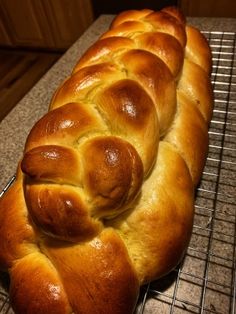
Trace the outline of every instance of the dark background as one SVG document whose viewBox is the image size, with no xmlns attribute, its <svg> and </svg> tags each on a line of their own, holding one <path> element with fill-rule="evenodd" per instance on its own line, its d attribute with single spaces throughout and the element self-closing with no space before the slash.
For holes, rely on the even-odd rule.
<svg viewBox="0 0 236 314">
<path fill-rule="evenodd" d="M 102 14 L 116 14 L 122 11 L 130 9 L 139 9 L 146 8 L 156 10 L 158 10 L 166 6 L 173 5 L 177 5 L 178 1 L 176 0 L 92 0 L 94 14 L 96 18 L 97 17 Z"/>
</svg>

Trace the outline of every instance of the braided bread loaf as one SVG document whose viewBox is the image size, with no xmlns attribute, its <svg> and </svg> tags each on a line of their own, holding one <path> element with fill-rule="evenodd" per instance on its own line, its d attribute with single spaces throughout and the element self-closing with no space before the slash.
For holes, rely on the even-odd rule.
<svg viewBox="0 0 236 314">
<path fill-rule="evenodd" d="M 124 12 L 116 17 L 110 28 L 83 56 L 75 67 L 72 74 L 57 90 L 50 105 L 50 111 L 35 124 L 28 137 L 23 158 L 19 165 L 16 181 L 0 201 L 0 267 L 11 272 L 10 297 L 16 313 L 87 313 L 121 314 L 133 312 L 137 299 L 140 285 L 165 275 L 179 263 L 188 245 L 192 230 L 194 208 L 194 189 L 199 182 L 206 158 L 208 143 L 208 125 L 211 118 L 213 103 L 212 90 L 209 76 L 211 68 L 211 54 L 207 42 L 198 30 L 186 24 L 183 15 L 175 8 L 169 7 L 157 12 L 146 10 Z"/>
</svg>

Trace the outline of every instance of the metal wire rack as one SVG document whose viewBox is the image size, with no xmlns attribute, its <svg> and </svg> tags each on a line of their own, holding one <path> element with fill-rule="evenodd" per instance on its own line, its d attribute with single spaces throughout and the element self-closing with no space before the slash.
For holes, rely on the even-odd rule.
<svg viewBox="0 0 236 314">
<path fill-rule="evenodd" d="M 209 129 L 210 143 L 209 152 L 201 183 L 196 193 L 195 218 L 192 237 L 184 261 L 171 273 L 167 277 L 143 287 L 141 293 L 139 303 L 136 310 L 136 314 L 189 313 L 217 313 L 224 314 L 228 313 L 235 314 L 236 310 L 236 204 L 235 200 L 236 190 L 236 32 L 215 32 L 203 31 L 211 46 L 213 55 L 213 64 L 212 81 L 214 89 L 215 103 L 213 118 Z M 3 286 L 0 290 L 0 314 L 12 314 L 7 293 Z M 5 277 L 0 279 L 4 284 L 7 280 Z"/>
</svg>

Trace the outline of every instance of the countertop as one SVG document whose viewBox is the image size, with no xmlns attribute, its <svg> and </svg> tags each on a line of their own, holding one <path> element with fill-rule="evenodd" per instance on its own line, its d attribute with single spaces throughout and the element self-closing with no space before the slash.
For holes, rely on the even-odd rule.
<svg viewBox="0 0 236 314">
<path fill-rule="evenodd" d="M 0 179 L 0 191 L 3 189 L 9 180 L 15 173 L 17 164 L 22 155 L 26 138 L 30 130 L 37 120 L 47 111 L 50 100 L 54 92 L 59 85 L 69 74 L 76 62 L 82 54 L 101 34 L 107 30 L 113 18 L 113 15 L 103 15 L 96 20 L 91 26 L 70 48 L 58 61 L 40 80 L 6 117 L 0 124 Z M 198 27 L 202 30 L 236 31 L 236 19 L 228 18 L 188 18 L 188 22 L 193 25 Z"/>
<path fill-rule="evenodd" d="M 218 79 L 225 90 L 219 88 L 215 95 L 216 112 L 211 127 L 212 133 L 210 137 L 211 146 L 207 169 L 203 175 L 203 179 L 196 195 L 196 213 L 193 234 L 183 265 L 165 279 L 150 285 L 149 293 L 145 287 L 141 294 L 141 301 L 145 299 L 145 307 L 144 312 L 140 302 L 140 313 L 150 314 L 165 313 L 173 313 L 172 308 L 176 306 L 174 313 L 181 313 L 185 312 L 200 313 L 203 308 L 209 313 L 235 313 L 235 282 L 236 278 L 235 265 L 235 229 L 236 224 L 235 209 L 235 186 L 236 160 L 235 133 L 236 75 L 229 69 L 236 68 L 235 63 L 229 63 L 226 57 L 235 54 L 235 50 L 222 51 L 223 63 L 219 64 L 219 48 L 215 44 L 216 54 L 215 61 L 216 67 L 220 66 L 225 71 L 225 63 L 229 72 L 221 72 L 214 74 L 214 82 Z M 108 27 L 113 17 L 108 14 L 97 19 L 91 26 L 44 76 L 7 116 L 0 124 L 0 174 L 1 178 L 0 187 L 0 192 L 15 173 L 18 161 L 21 157 L 27 135 L 34 124 L 47 111 L 50 100 L 54 92 L 59 85 L 69 74 L 80 56 Z M 195 26 L 204 31 L 229 32 L 236 32 L 236 19 L 216 18 L 187 18 L 188 23 Z M 235 46 L 235 36 L 226 33 L 226 43 L 231 41 Z M 1 298 L 0 300 L 0 313 L 11 313 L 1 310 Z M 228 131 L 229 136 L 225 136 L 224 131 Z M 233 111 L 228 115 L 225 110 Z"/>
</svg>

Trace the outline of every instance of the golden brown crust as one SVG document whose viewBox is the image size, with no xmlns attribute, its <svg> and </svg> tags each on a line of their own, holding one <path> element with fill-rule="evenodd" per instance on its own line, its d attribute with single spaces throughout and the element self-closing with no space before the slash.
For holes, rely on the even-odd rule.
<svg viewBox="0 0 236 314">
<path fill-rule="evenodd" d="M 130 10 L 122 12 L 115 18 L 111 24 L 111 29 L 116 28 L 117 28 L 117 26 L 127 21 L 135 21 L 140 20 L 144 18 L 148 15 L 152 13 L 153 11 L 148 9 L 144 9 L 142 10 L 138 10 L 140 11 L 134 10 Z"/>
<path fill-rule="evenodd" d="M 172 73 L 175 78 L 179 73 L 182 67 L 184 59 L 183 50 L 178 40 L 174 37 L 166 33 L 154 32 L 146 32 L 136 37 L 136 41 L 139 47 L 144 50 L 147 50 L 158 56 L 168 67 Z"/>
<path fill-rule="evenodd" d="M 185 57 L 189 59 L 203 68 L 208 75 L 210 75 L 212 64 L 212 58 L 210 48 L 206 39 L 200 32 L 199 30 L 192 26 L 188 25 L 186 26 L 187 42 L 187 43 L 185 51 Z"/>
<path fill-rule="evenodd" d="M 125 80 L 121 80 L 110 85 L 102 91 L 96 95 L 96 102 L 103 115 L 106 119 L 106 121 L 110 121 L 110 128 L 113 134 L 121 135 L 123 134 L 136 149 L 142 161 L 145 176 L 148 173 L 155 161 L 156 157 L 156 152 L 159 139 L 159 124 L 154 103 L 149 95 L 138 82 L 130 79 L 126 79 Z"/>
<path fill-rule="evenodd" d="M 105 129 L 101 122 L 95 110 L 94 112 L 91 107 L 89 111 L 87 106 L 80 103 L 75 102 L 73 103 L 68 103 L 52 111 L 50 111 L 38 121 L 32 129 L 27 139 L 25 147 L 25 152 L 37 147 L 45 145 L 51 145 L 60 144 L 64 146 L 76 146 L 76 140 L 90 132 L 96 132 L 101 129 Z"/>
<path fill-rule="evenodd" d="M 177 99 L 178 99 L 178 107 L 176 117 L 172 127 L 169 132 L 165 137 L 164 140 L 169 142 L 174 145 L 181 155 L 185 160 L 188 166 L 195 188 L 200 180 L 201 175 L 204 168 L 208 150 L 208 129 L 206 124 L 201 114 L 194 104 L 189 98 L 179 91 Z"/>
<path fill-rule="evenodd" d="M 108 62 L 114 52 L 117 54 L 122 51 L 126 49 L 130 49 L 135 48 L 135 43 L 130 39 L 125 37 L 121 37 L 117 36 L 118 37 L 110 37 L 102 39 L 101 39 L 93 44 L 84 54 L 73 69 L 73 73 L 77 72 L 78 70 L 87 65 L 90 65 L 97 62 L 99 59 L 99 63 L 102 59 L 104 62 Z"/>
<path fill-rule="evenodd" d="M 182 11 L 178 10 L 176 10 L 176 7 L 172 6 L 167 6 L 169 7 L 165 7 L 161 10 L 164 12 L 165 12 L 170 15 L 177 19 L 180 23 L 184 25 L 185 23 L 186 25 L 186 19 Z"/>
<path fill-rule="evenodd" d="M 88 143 L 85 144 L 82 151 L 83 156 L 84 174 L 84 181 L 85 191 L 90 199 L 97 216 L 104 216 L 108 218 L 110 217 L 109 211 L 113 217 L 115 213 L 116 209 L 120 209 L 136 197 L 139 192 L 143 179 L 143 166 L 140 158 L 133 146 L 115 137 L 110 137 L 105 137 L 95 138 Z"/>
<path fill-rule="evenodd" d="M 1 237 L 0 246 L 0 267 L 5 270 L 11 268 L 15 260 L 19 259 L 30 253 L 38 250 L 36 243 L 36 238 L 34 230 L 29 219 L 28 218 L 27 207 L 25 203 L 23 188 L 22 176 L 19 172 L 16 182 L 12 185 L 7 194 L 4 195 L 0 200 L 0 239 Z"/>
<path fill-rule="evenodd" d="M 193 208 L 194 192 L 192 180 L 186 163 L 176 150 L 169 143 L 162 141 L 159 146 L 158 158 L 152 173 L 143 185 L 142 195 L 135 211 L 128 212 L 125 216 L 107 223 L 114 227 L 121 236 L 126 245 L 132 261 L 138 274 L 140 283 L 144 284 L 156 278 L 163 276 L 175 267 L 181 259 L 187 247 L 192 230 L 193 216 L 194 213 Z M 146 257 L 148 255 L 148 264 Z"/>
<path fill-rule="evenodd" d="M 26 256 L 15 263 L 11 269 L 11 276 L 10 295 L 13 308 L 17 314 L 29 314 L 33 313 L 42 314 L 48 313 L 63 314 L 73 313 L 69 303 L 63 286 L 58 276 L 57 270 L 52 266 L 50 261 L 41 253 L 33 253 Z"/>
<path fill-rule="evenodd" d="M 206 72 L 197 64 L 187 59 L 185 59 L 181 77 L 178 83 L 178 89 L 185 93 L 196 105 L 203 116 L 208 125 L 212 117 L 213 107 L 213 95 L 211 83 L 210 79 Z"/>
<path fill-rule="evenodd" d="M 194 189 L 199 182 L 206 158 L 208 143 L 208 125 L 212 116 L 213 96 L 210 78 L 211 56 L 209 47 L 201 32 L 186 24 L 184 15 L 176 8 L 169 7 L 157 12 L 151 10 L 127 11 L 117 16 L 108 31 L 85 53 L 72 72 L 56 91 L 52 99 L 49 112 L 34 125 L 27 139 L 23 158 L 20 162 L 16 181 L 0 201 L 0 268 L 9 270 L 11 278 L 10 297 L 16 313 L 68 313 L 131 314 L 135 307 L 140 285 L 163 276 L 174 268 L 181 261 L 191 236 L 194 211 Z"/>
<path fill-rule="evenodd" d="M 54 145 L 45 145 L 36 147 L 29 151 L 25 153 L 24 157 L 21 163 L 21 168 L 24 173 L 33 179 L 40 181 L 44 181 L 62 183 L 74 185 L 79 184 L 81 180 L 80 177 L 80 167 L 76 151 L 62 146 Z"/>
<path fill-rule="evenodd" d="M 164 134 L 172 121 L 176 108 L 176 85 L 173 77 L 167 66 L 165 65 L 163 61 L 153 54 L 147 51 L 144 51 L 140 49 L 135 50 L 131 50 L 123 54 L 122 60 L 131 78 L 138 81 L 152 98 L 154 102 L 157 113 L 159 119 L 160 131 L 160 137 Z M 168 103 L 168 110 L 165 109 Z M 159 79 L 161 76 L 161 80 Z"/>
<path fill-rule="evenodd" d="M 111 313 L 115 314 L 132 313 L 136 302 L 139 288 L 139 283 L 129 257 L 121 239 L 114 230 L 107 228 L 100 235 L 89 242 L 79 244 L 75 246 L 64 246 L 52 241 L 43 245 L 43 252 L 50 258 L 60 274 L 71 305 L 75 313 L 95 313 L 104 314 Z"/>
<path fill-rule="evenodd" d="M 28 210 L 33 220 L 38 227 L 43 230 L 46 234 L 65 241 L 75 242 L 87 240 L 98 233 L 102 226 L 100 222 L 96 219 L 93 219 L 90 215 L 90 211 L 80 192 L 75 188 L 69 187 L 65 185 L 62 190 L 60 185 L 39 184 L 31 185 L 30 184 L 26 186 L 25 196 L 28 206 Z"/>
<path fill-rule="evenodd" d="M 162 11 L 152 13 L 145 18 L 145 21 L 149 22 L 157 31 L 167 33 L 171 35 L 177 39 L 183 48 L 184 47 L 185 47 L 187 38 L 186 40 L 185 23 L 184 24 L 182 20 L 177 19 L 173 14 L 173 11 L 171 15 L 167 12 L 162 10 Z"/>
</svg>

